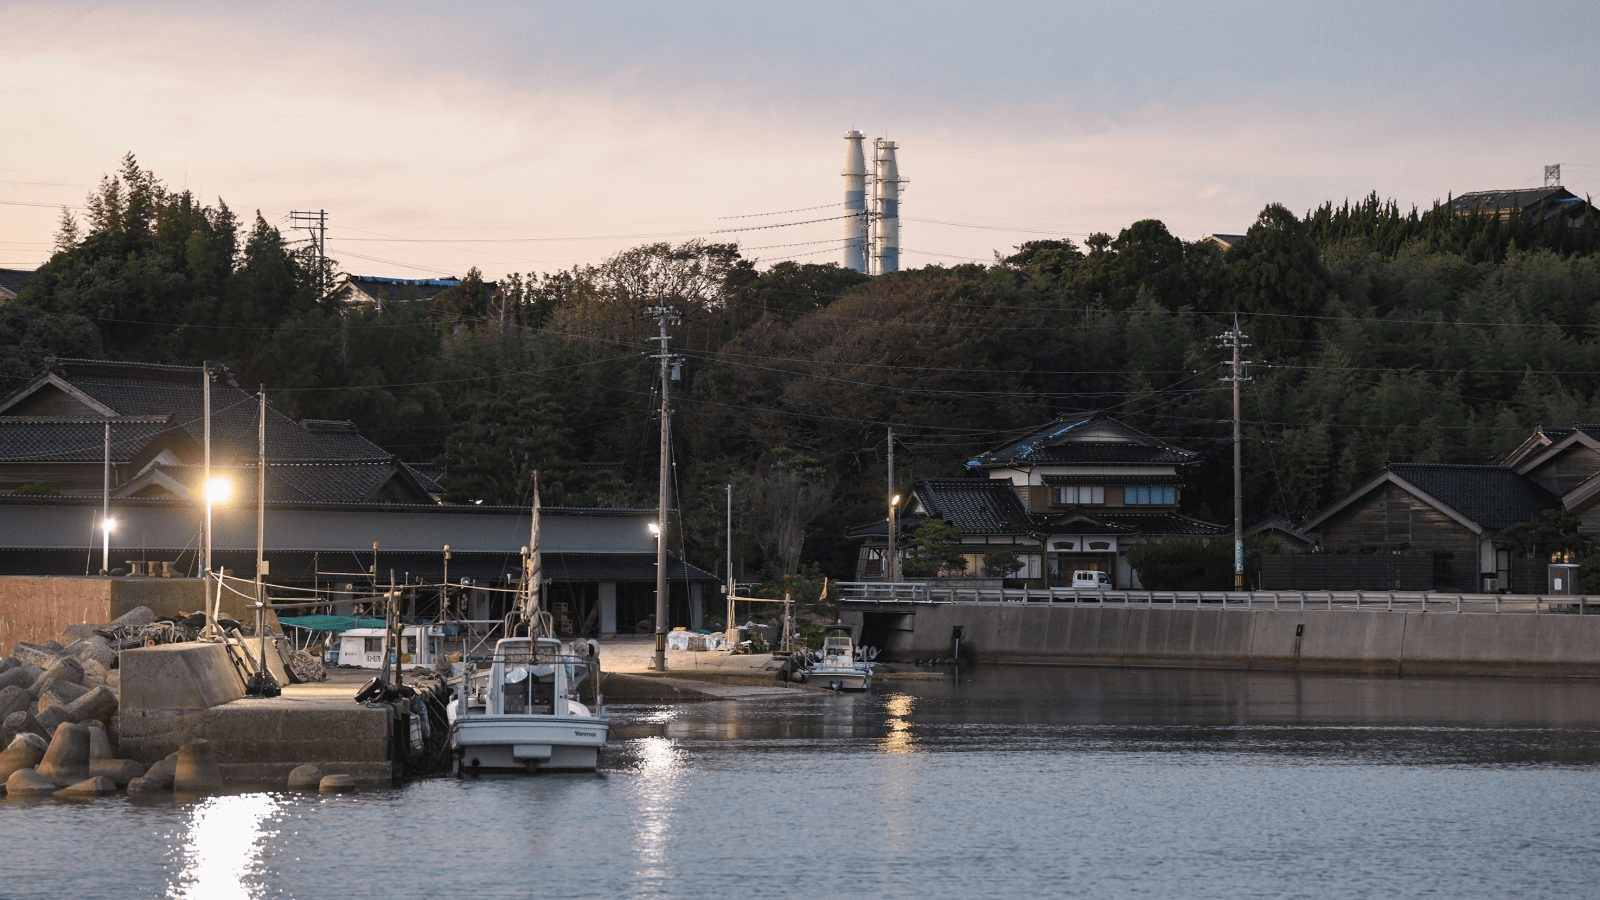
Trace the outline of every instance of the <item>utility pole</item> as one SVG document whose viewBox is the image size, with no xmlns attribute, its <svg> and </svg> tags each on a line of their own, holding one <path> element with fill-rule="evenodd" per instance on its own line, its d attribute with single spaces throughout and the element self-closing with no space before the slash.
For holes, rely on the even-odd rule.
<svg viewBox="0 0 1600 900">
<path fill-rule="evenodd" d="M 316 280 L 319 300 L 326 297 L 328 287 L 326 283 L 326 230 L 327 214 L 325 210 L 312 211 L 290 211 L 291 227 L 308 231 L 313 246 L 316 252 L 317 266 Z"/>
<path fill-rule="evenodd" d="M 1234 586 L 1236 590 L 1242 590 L 1244 585 L 1244 558 L 1242 530 L 1242 487 L 1240 393 L 1240 383 L 1251 380 L 1244 375 L 1244 366 L 1249 362 L 1242 359 L 1242 348 L 1249 346 L 1247 336 L 1239 330 L 1237 313 L 1235 313 L 1233 329 L 1218 336 L 1219 346 L 1231 350 L 1232 355 L 1230 373 L 1219 380 L 1231 383 L 1232 399 L 1232 436 L 1233 464 Z"/>
<path fill-rule="evenodd" d="M 890 582 L 898 582 L 897 547 L 897 532 L 896 509 L 898 498 L 894 488 L 894 443 L 892 426 L 887 433 L 887 469 L 888 477 L 887 492 L 889 503 L 887 526 L 887 553 L 885 561 L 885 571 Z"/>
<path fill-rule="evenodd" d="M 663 673 L 666 669 L 665 655 L 668 611 L 666 568 L 667 522 L 670 494 L 669 469 L 670 426 L 669 386 L 674 359 L 669 350 L 668 324 L 676 324 L 681 320 L 676 310 L 660 305 L 646 309 L 645 313 L 658 321 L 660 349 L 655 356 L 660 362 L 661 395 L 660 403 L 659 476 L 656 569 L 655 671 Z"/>
</svg>

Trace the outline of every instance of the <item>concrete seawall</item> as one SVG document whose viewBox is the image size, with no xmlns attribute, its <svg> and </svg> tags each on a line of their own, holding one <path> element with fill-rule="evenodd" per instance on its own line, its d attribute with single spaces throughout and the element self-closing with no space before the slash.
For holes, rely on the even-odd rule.
<svg viewBox="0 0 1600 900">
<path fill-rule="evenodd" d="M 1600 615 L 1511 615 L 1365 610 L 1244 610 L 1240 609 L 959 603 L 841 603 L 841 619 L 858 627 L 863 643 L 880 647 L 886 660 L 911 660 L 952 657 L 959 628 L 962 658 L 983 662 L 1134 667 L 1169 667 L 1338 672 L 1397 675 L 1447 674 L 1452 675 L 1600 677 Z"/>
</svg>

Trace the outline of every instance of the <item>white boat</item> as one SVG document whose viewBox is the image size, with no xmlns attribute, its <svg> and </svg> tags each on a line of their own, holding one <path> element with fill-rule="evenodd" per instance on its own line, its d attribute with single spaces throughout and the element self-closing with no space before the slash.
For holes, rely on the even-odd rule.
<svg viewBox="0 0 1600 900">
<path fill-rule="evenodd" d="M 519 636 L 500 639 L 485 670 L 466 663 L 450 707 L 452 744 L 458 775 L 485 772 L 588 771 L 597 769 L 599 749 L 606 743 L 609 726 L 601 696 L 598 645 L 592 641 L 563 642 L 554 638 Z"/>
<path fill-rule="evenodd" d="M 864 691 L 870 689 L 873 675 L 873 663 L 867 659 L 864 651 L 858 652 L 854 644 L 850 625 L 830 625 L 825 628 L 821 651 L 807 670 L 807 682 L 831 688 L 835 690 Z"/>
<path fill-rule="evenodd" d="M 593 640 L 562 641 L 554 637 L 550 613 L 540 609 L 539 497 L 535 474 L 530 545 L 523 549 L 523 574 L 518 613 L 506 623 L 512 635 L 498 640 L 486 669 L 464 660 L 451 683 L 454 695 L 449 706 L 451 741 L 458 775 L 485 772 L 584 771 L 597 769 L 599 750 L 606 742 L 609 726 L 600 689 L 599 647 Z M 513 626 L 526 634 L 514 635 Z"/>
</svg>

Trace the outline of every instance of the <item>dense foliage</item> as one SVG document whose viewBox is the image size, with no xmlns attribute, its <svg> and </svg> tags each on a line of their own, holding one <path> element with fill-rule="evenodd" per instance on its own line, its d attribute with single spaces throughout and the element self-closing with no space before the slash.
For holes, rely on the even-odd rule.
<svg viewBox="0 0 1600 900">
<path fill-rule="evenodd" d="M 374 440 L 411 461 L 446 465 L 452 501 L 526 502 L 530 471 L 539 470 L 545 503 L 654 506 L 659 398 L 657 323 L 645 309 L 665 303 L 683 317 L 669 329 L 681 379 L 672 383 L 674 487 L 682 498 L 684 551 L 702 567 L 722 571 L 727 497 L 732 494 L 735 566 L 741 580 L 794 572 L 807 560 L 834 577 L 851 575 L 854 553 L 845 529 L 884 517 L 888 428 L 896 433 L 896 490 L 919 478 L 959 476 L 964 460 L 1064 415 L 1097 409 L 1206 455 L 1184 498 L 1190 514 L 1231 522 L 1230 394 L 1216 337 L 1237 325 L 1251 343 L 1243 401 L 1246 522 L 1270 515 L 1301 520 L 1371 476 L 1388 460 L 1495 463 L 1538 425 L 1594 420 L 1600 392 L 1600 224 L 1453 215 L 1445 206 L 1406 214 L 1376 196 L 1299 216 L 1273 204 L 1232 248 L 1180 241 L 1153 219 L 1084 241 L 1031 241 L 991 264 L 932 267 L 870 279 L 837 266 L 782 262 L 760 270 L 729 244 L 643 245 L 599 265 L 485 283 L 476 271 L 429 303 L 345 309 L 319 295 L 318 261 L 260 218 L 243 228 L 228 208 L 168 190 L 130 156 L 90 199 L 87 223 L 64 219 L 57 252 L 17 302 L 0 310 L 0 378 L 13 388 L 51 354 L 193 364 L 224 361 L 243 384 L 265 383 L 279 408 L 293 416 L 354 420 Z"/>
</svg>

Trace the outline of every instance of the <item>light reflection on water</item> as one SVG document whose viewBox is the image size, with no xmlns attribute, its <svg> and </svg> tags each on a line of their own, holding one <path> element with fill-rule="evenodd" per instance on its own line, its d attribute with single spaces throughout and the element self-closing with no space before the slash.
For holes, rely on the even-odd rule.
<svg viewBox="0 0 1600 900">
<path fill-rule="evenodd" d="M 452 894 L 498 897 L 673 897 L 856 894 L 875 897 L 1068 896 L 1100 897 L 1587 896 L 1600 876 L 1600 857 L 1590 845 L 1600 830 L 1600 685 L 1586 682 L 1426 681 L 1222 673 L 989 669 L 937 682 L 882 682 L 872 695 L 797 691 L 775 700 L 613 708 L 613 738 L 598 775 L 429 780 L 394 790 L 335 796 L 262 794 L 147 806 L 116 797 L 85 803 L 35 801 L 0 804 L 1 895 L 46 896 L 66 884 L 79 898 L 168 895 L 286 897 Z"/>
</svg>

